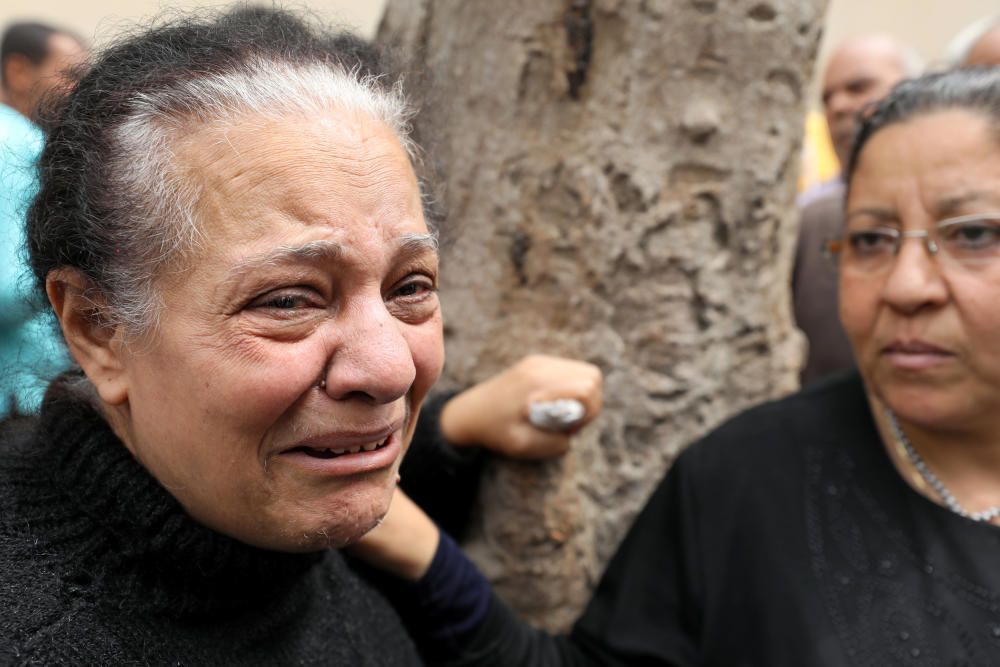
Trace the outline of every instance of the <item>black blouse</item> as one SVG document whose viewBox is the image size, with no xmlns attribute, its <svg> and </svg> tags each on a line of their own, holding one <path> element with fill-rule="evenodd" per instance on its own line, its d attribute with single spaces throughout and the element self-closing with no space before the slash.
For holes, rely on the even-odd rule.
<svg viewBox="0 0 1000 667">
<path fill-rule="evenodd" d="M 553 637 L 525 626 L 495 598 L 477 632 L 459 650 L 475 665 L 698 665 L 779 667 L 1000 665 L 1000 527 L 977 523 L 954 514 L 914 491 L 898 474 L 881 443 L 858 375 L 849 375 L 742 414 L 683 452 L 650 500 L 611 561 L 587 609 L 568 637 Z"/>
</svg>

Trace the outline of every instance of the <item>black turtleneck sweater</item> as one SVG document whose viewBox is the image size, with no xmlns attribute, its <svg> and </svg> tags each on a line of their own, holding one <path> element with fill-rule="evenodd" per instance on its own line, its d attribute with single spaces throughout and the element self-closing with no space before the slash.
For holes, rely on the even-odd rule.
<svg viewBox="0 0 1000 667">
<path fill-rule="evenodd" d="M 91 407 L 66 399 L 46 402 L 40 417 L 6 425 L 0 441 L 0 664 L 285 665 L 413 666 L 422 664 L 398 617 L 381 595 L 350 570 L 337 551 L 303 555 L 282 554 L 253 548 L 209 530 L 192 521 L 173 498 L 135 460 Z"/>
</svg>

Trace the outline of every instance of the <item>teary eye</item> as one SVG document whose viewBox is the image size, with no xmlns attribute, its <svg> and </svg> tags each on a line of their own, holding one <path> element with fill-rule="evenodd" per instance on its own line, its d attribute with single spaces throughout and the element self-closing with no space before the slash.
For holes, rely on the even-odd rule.
<svg viewBox="0 0 1000 667">
<path fill-rule="evenodd" d="M 415 273 L 409 275 L 393 287 L 388 293 L 385 298 L 386 305 L 392 314 L 402 321 L 414 324 L 424 322 L 438 310 L 437 288 L 434 278 L 424 273 Z"/>
<path fill-rule="evenodd" d="M 291 295 L 279 295 L 268 301 L 263 304 L 271 307 L 283 309 L 290 309 L 303 304 L 303 300 L 301 298 Z"/>
<path fill-rule="evenodd" d="M 403 285 L 395 291 L 398 296 L 413 296 L 418 294 L 429 287 L 418 282 L 410 282 Z"/>
<path fill-rule="evenodd" d="M 315 295 L 305 290 L 294 290 L 287 289 L 269 292 L 258 297 L 248 304 L 249 309 L 267 309 L 281 311 L 290 311 L 307 308 L 322 307 Z"/>
</svg>

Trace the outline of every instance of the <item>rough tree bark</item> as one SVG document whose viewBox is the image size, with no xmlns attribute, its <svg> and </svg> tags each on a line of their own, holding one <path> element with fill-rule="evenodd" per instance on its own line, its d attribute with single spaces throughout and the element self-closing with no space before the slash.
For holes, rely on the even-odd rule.
<svg viewBox="0 0 1000 667">
<path fill-rule="evenodd" d="M 397 47 L 413 71 L 411 92 L 424 103 L 416 127 L 444 184 L 442 199 L 457 237 L 444 253 L 443 297 L 448 351 L 446 382 L 462 385 L 478 381 L 533 350 L 591 359 L 606 372 L 605 414 L 564 461 L 543 465 L 498 463 L 490 470 L 483 490 L 481 520 L 468 548 L 503 597 L 528 618 L 551 629 L 563 629 L 576 617 L 604 563 L 659 478 L 682 447 L 741 408 L 794 389 L 801 344 L 789 316 L 789 268 L 794 237 L 793 200 L 803 113 L 826 0 L 513 0 L 497 3 L 450 0 L 389 0 L 378 38 Z"/>
</svg>

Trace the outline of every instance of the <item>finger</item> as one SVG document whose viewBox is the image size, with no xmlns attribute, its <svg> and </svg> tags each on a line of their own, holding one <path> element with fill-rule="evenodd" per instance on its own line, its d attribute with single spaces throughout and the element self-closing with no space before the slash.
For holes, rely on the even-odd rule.
<svg viewBox="0 0 1000 667">
<path fill-rule="evenodd" d="M 584 405 L 586 411 L 584 417 L 576 427 L 581 428 L 592 421 L 601 413 L 603 402 L 602 377 L 599 374 L 588 383 L 581 387 L 579 393 L 573 397 Z"/>
<path fill-rule="evenodd" d="M 571 442 L 570 434 L 550 432 L 533 427 L 528 425 L 519 431 L 517 439 L 511 443 L 514 447 L 508 447 L 504 454 L 511 458 L 522 460 L 539 460 L 555 458 L 563 455 L 570 450 Z"/>
</svg>

